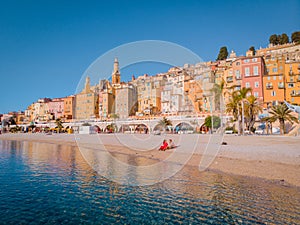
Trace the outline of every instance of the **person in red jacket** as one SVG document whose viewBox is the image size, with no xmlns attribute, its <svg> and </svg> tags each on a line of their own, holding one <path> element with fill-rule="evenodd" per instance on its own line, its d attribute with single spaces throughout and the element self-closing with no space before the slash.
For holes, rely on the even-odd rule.
<svg viewBox="0 0 300 225">
<path fill-rule="evenodd" d="M 164 151 L 168 148 L 168 143 L 165 139 L 162 144 L 159 149 L 159 150 Z"/>
</svg>

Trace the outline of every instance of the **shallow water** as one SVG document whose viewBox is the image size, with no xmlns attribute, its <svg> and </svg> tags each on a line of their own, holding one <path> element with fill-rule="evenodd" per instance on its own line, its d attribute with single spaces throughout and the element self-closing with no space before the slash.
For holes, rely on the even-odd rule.
<svg viewBox="0 0 300 225">
<path fill-rule="evenodd" d="M 200 173 L 196 168 L 186 167 L 173 177 L 165 181 L 154 185 L 141 187 L 122 186 L 112 182 L 94 172 L 84 160 L 76 147 L 43 143 L 11 141 L 0 141 L 0 224 L 138 224 L 300 224 L 300 199 L 299 188 L 272 183 L 257 179 L 252 179 L 211 172 Z"/>
</svg>

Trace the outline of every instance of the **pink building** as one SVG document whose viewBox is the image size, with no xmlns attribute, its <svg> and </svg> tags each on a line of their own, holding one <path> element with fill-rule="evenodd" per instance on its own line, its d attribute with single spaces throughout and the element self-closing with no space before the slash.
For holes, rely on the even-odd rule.
<svg viewBox="0 0 300 225">
<path fill-rule="evenodd" d="M 56 119 L 61 118 L 63 117 L 64 107 L 64 98 L 56 98 L 52 99 L 52 101 L 48 102 L 48 114 L 54 115 L 53 116 L 54 121 Z"/>
<path fill-rule="evenodd" d="M 239 67 L 240 72 L 234 72 L 240 75 L 242 81 L 241 83 L 241 87 L 251 88 L 252 90 L 252 95 L 253 95 L 257 98 L 259 102 L 263 102 L 264 98 L 263 91 L 263 77 L 265 69 L 264 64 L 263 58 L 259 56 L 250 56 L 246 57 L 242 57 L 238 59 L 234 62 L 236 69 L 235 68 L 236 71 Z"/>
</svg>

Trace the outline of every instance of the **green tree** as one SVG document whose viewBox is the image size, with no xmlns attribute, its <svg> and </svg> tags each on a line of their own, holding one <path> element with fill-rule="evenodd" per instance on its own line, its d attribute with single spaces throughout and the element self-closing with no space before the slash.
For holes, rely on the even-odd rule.
<svg viewBox="0 0 300 225">
<path fill-rule="evenodd" d="M 233 92 L 230 97 L 229 101 L 226 105 L 226 111 L 227 113 L 231 113 L 233 115 L 234 119 L 234 121 L 237 121 L 238 119 L 239 111 L 238 113 L 239 109 L 239 99 L 238 94 L 237 92 Z"/>
<path fill-rule="evenodd" d="M 158 125 L 159 124 L 165 131 L 168 126 L 172 126 L 172 122 L 168 119 L 165 117 L 164 117 L 159 121 Z"/>
<path fill-rule="evenodd" d="M 221 120 L 220 117 L 216 116 L 212 115 L 214 116 L 207 116 L 205 119 L 204 124 L 207 128 L 211 129 L 213 127 L 215 129 L 219 128 L 221 124 Z"/>
<path fill-rule="evenodd" d="M 228 55 L 228 51 L 226 46 L 222 46 L 224 47 L 221 47 L 217 58 L 216 60 L 222 60 L 226 59 Z"/>
<path fill-rule="evenodd" d="M 284 44 L 290 43 L 289 42 L 289 38 L 287 34 L 284 33 L 280 36 L 280 40 L 279 41 L 281 45 Z"/>
<path fill-rule="evenodd" d="M 55 120 L 56 128 L 57 128 L 59 133 L 60 133 L 63 127 L 62 120 L 59 118 Z"/>
<path fill-rule="evenodd" d="M 285 121 L 289 121 L 291 123 L 295 122 L 298 123 L 298 119 L 295 116 L 291 115 L 292 111 L 283 103 L 283 104 L 276 105 L 271 107 L 271 111 L 270 112 L 271 116 L 267 117 L 265 120 L 274 122 L 278 120 L 280 124 L 280 133 L 283 134 L 285 133 Z"/>
<path fill-rule="evenodd" d="M 300 31 L 295 31 L 297 32 L 293 32 L 291 36 L 291 38 L 292 42 L 299 43 L 300 43 Z"/>
<path fill-rule="evenodd" d="M 254 126 L 256 119 L 257 115 L 261 112 L 262 112 L 262 107 L 257 100 L 257 99 L 255 96 L 251 95 L 248 98 L 247 96 L 245 107 L 245 113 L 246 121 L 247 125 L 246 125 L 248 130 L 253 132 L 254 130 Z"/>
<path fill-rule="evenodd" d="M 249 48 L 250 52 L 251 50 L 254 56 L 256 53 L 255 47 L 253 46 L 252 46 Z"/>
<path fill-rule="evenodd" d="M 278 36 L 275 34 L 274 34 L 270 36 L 269 41 L 270 44 L 277 45 L 278 43 Z"/>
</svg>

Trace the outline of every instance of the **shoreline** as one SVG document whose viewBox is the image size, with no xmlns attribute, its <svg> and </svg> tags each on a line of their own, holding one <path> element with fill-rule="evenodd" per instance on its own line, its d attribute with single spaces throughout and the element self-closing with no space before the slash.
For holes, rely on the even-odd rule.
<svg viewBox="0 0 300 225">
<path fill-rule="evenodd" d="M 300 187 L 300 137 L 272 136 L 244 136 L 224 135 L 223 139 L 228 145 L 221 145 L 216 155 L 211 155 L 212 161 L 210 165 L 203 171 L 219 171 L 227 174 L 266 179 L 278 183 Z M 99 148 L 99 138 L 107 150 L 119 159 L 123 159 L 117 155 L 127 155 L 134 156 L 147 165 L 154 161 L 160 161 L 165 159 L 172 155 L 182 156 L 191 155 L 191 157 L 184 166 L 196 166 L 198 169 L 201 159 L 206 155 L 205 150 L 206 146 L 209 141 L 209 135 L 199 135 L 195 134 L 156 136 L 151 135 L 113 134 L 88 135 L 68 134 L 59 134 L 47 135 L 42 133 L 40 134 L 4 134 L 0 135 L 0 140 L 30 141 L 57 144 L 64 144 L 78 147 L 78 144 L 93 149 Z M 188 145 L 177 151 L 169 150 L 162 152 L 157 150 L 162 139 L 167 139 L 172 138 L 175 142 L 183 146 L 185 142 L 190 142 L 198 138 L 196 148 Z M 137 146 L 131 146 L 133 142 L 130 141 L 135 141 Z M 149 143 L 149 146 L 145 146 L 141 143 Z"/>
</svg>

